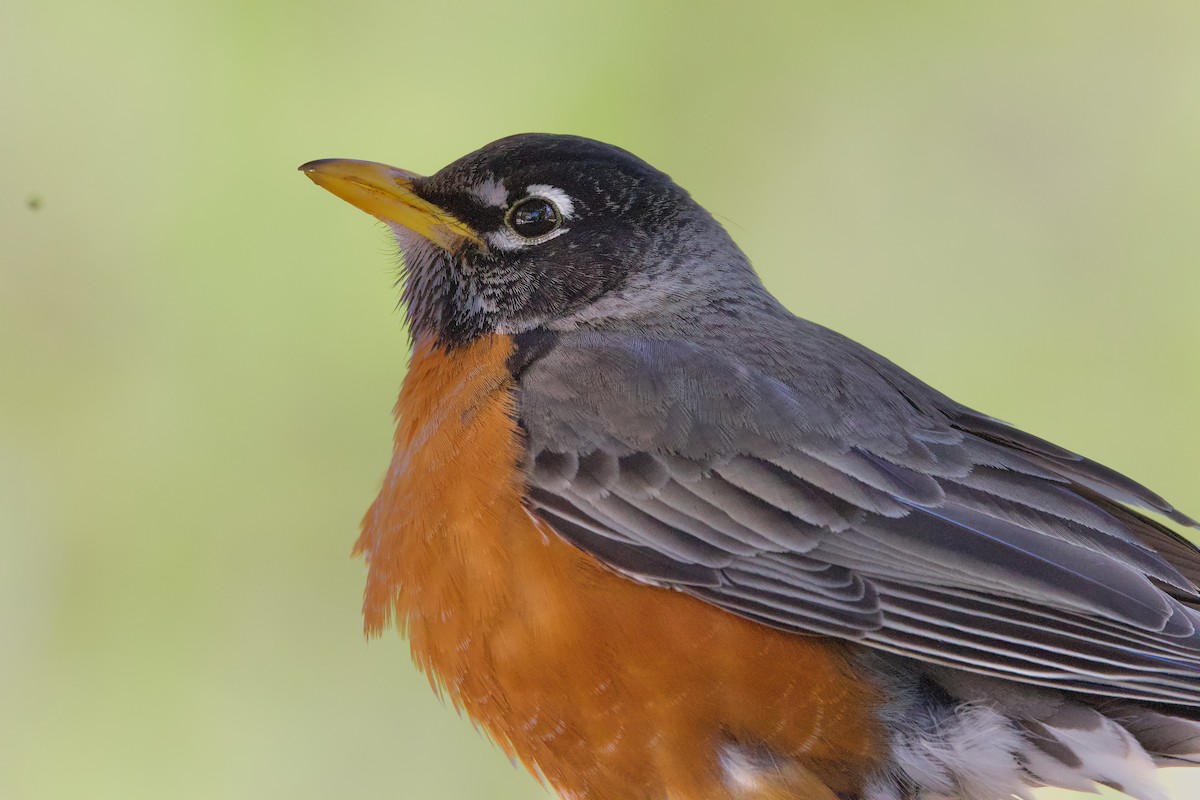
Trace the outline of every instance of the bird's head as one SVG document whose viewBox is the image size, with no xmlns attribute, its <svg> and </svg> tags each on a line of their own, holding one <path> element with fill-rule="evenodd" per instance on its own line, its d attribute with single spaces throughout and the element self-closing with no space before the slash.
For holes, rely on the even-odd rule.
<svg viewBox="0 0 1200 800">
<path fill-rule="evenodd" d="M 561 329 L 604 324 L 645 314 L 686 313 L 687 303 L 728 287 L 731 276 L 754 275 L 719 224 L 666 175 L 622 149 L 581 137 L 524 133 L 497 141 L 461 158 L 428 177 L 377 163 L 337 159 L 314 161 L 300 167 L 317 184 L 390 225 L 399 243 L 405 263 L 404 301 L 414 334 L 432 336 L 449 347 L 491 332 L 515 334 L 539 326 Z"/>
</svg>

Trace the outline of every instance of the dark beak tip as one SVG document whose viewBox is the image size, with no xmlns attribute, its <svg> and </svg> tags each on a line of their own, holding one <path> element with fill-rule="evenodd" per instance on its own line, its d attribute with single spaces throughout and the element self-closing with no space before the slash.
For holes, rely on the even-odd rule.
<svg viewBox="0 0 1200 800">
<path fill-rule="evenodd" d="M 304 163 L 297 168 L 300 172 L 311 172 L 316 170 L 323 164 L 329 161 L 336 160 L 334 159 L 319 159 Z"/>
</svg>

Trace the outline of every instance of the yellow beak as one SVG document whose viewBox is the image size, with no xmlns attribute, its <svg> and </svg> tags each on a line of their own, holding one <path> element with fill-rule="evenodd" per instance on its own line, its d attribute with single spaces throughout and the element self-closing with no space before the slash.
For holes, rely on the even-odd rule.
<svg viewBox="0 0 1200 800">
<path fill-rule="evenodd" d="M 421 176 L 404 170 L 373 162 L 344 159 L 324 159 L 307 163 L 298 168 L 315 183 L 358 208 L 385 222 L 399 224 L 423 236 L 448 251 L 455 252 L 467 241 L 484 248 L 484 242 L 476 232 L 445 210 L 417 196 L 412 189 L 412 180 Z"/>
</svg>

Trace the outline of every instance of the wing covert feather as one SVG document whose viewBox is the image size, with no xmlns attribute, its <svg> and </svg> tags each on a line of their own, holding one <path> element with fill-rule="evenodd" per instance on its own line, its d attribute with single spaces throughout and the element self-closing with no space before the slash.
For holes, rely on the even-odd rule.
<svg viewBox="0 0 1200 800">
<path fill-rule="evenodd" d="M 565 538 L 631 577 L 678 589 L 757 622 L 794 631 L 838 636 L 906 656 L 1026 682 L 1200 707 L 1200 595 L 1200 553 L 1179 534 L 1127 507 L 1137 504 L 1184 524 L 1195 524 L 1157 495 L 1119 473 L 955 404 L 879 358 L 878 381 L 864 372 L 865 355 L 849 360 L 845 377 L 824 364 L 818 380 L 799 367 L 682 342 L 641 340 L 615 333 L 561 334 L 520 372 L 516 408 L 525 433 L 530 509 Z"/>
</svg>

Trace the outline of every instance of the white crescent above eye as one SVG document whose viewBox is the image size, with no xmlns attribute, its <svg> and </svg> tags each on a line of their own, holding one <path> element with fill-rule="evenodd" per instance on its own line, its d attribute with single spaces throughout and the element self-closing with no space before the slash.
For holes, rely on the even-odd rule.
<svg viewBox="0 0 1200 800">
<path fill-rule="evenodd" d="M 562 224 L 543 236 L 531 237 L 520 236 L 507 225 L 499 230 L 484 235 L 488 242 L 494 249 L 505 251 L 515 251 L 538 245 L 562 235 L 571 229 Z M 564 190 L 545 184 L 534 184 L 526 187 L 526 195 L 512 204 L 514 208 L 526 200 L 540 198 L 554 205 L 563 223 L 575 217 L 575 209 L 573 200 Z"/>
<path fill-rule="evenodd" d="M 542 184 L 534 184 L 526 187 L 526 195 L 530 197 L 540 197 L 550 201 L 557 207 L 564 221 L 574 218 L 574 206 L 573 199 L 563 190 L 553 186 Z"/>
</svg>

